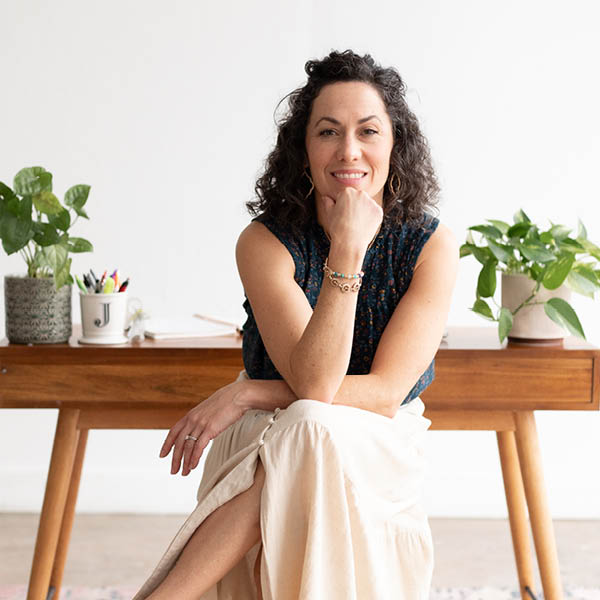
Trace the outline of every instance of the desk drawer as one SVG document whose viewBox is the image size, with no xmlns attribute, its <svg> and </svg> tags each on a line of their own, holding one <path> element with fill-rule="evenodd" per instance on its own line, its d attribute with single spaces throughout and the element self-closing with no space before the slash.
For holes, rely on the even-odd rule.
<svg viewBox="0 0 600 600">
<path fill-rule="evenodd" d="M 423 399 L 429 408 L 511 408 L 527 410 L 540 409 L 551 409 L 589 410 L 598 408 L 598 394 L 594 384 L 594 357 L 561 358 L 549 357 L 523 358 L 507 360 L 483 354 L 479 357 L 441 357 L 436 360 L 436 379 L 423 395 Z"/>
<path fill-rule="evenodd" d="M 227 361 L 203 362 L 195 364 L 190 361 L 183 364 L 171 363 L 139 365 L 115 364 L 81 365 L 54 365 L 4 364 L 5 371 L 0 376 L 0 407 L 11 408 L 25 407 L 36 408 L 67 406 L 77 407 L 95 405 L 106 405 L 116 401 L 122 408 L 138 406 L 167 405 L 171 407 L 190 407 L 204 399 L 219 388 L 235 380 L 242 367 L 238 359 Z"/>
</svg>

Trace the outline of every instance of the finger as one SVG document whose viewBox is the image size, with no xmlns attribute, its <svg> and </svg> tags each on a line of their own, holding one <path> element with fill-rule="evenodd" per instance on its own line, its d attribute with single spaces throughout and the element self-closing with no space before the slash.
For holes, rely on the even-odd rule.
<svg viewBox="0 0 600 600">
<path fill-rule="evenodd" d="M 183 465 L 182 468 L 182 475 L 187 475 L 193 468 L 194 455 L 201 454 L 206 444 L 205 440 L 208 435 L 205 428 L 204 431 L 193 434 L 193 436 L 199 438 L 194 442 L 189 444 L 189 446 L 186 446 Z"/>
<path fill-rule="evenodd" d="M 329 196 L 323 194 L 322 199 L 325 208 L 327 209 L 331 209 L 335 205 L 336 201 L 335 199 Z"/>
<path fill-rule="evenodd" d="M 170 430 L 160 450 L 159 457 L 165 457 L 170 451 L 177 437 L 184 426 L 185 422 L 181 420 L 174 425 Z"/>
<path fill-rule="evenodd" d="M 171 470 L 171 474 L 176 474 L 179 470 L 181 463 L 182 458 L 185 448 L 186 444 L 192 443 L 189 441 L 186 442 L 185 438 L 186 434 L 183 432 L 186 430 L 182 430 L 176 440 L 173 449 L 172 461 Z"/>
<path fill-rule="evenodd" d="M 184 476 L 190 473 L 190 465 L 193 454 L 196 446 L 199 442 L 201 435 L 195 432 L 193 433 L 189 434 L 198 439 L 198 442 L 191 439 L 186 440 L 185 443 L 183 453 L 183 461 L 181 473 Z"/>
<path fill-rule="evenodd" d="M 183 474 L 186 475 L 192 470 L 196 468 L 203 453 L 205 449 L 211 440 L 211 436 L 207 434 L 205 430 L 199 437 L 198 441 L 194 445 L 193 451 L 190 456 L 189 461 L 186 466 L 185 462 L 184 464 Z"/>
</svg>

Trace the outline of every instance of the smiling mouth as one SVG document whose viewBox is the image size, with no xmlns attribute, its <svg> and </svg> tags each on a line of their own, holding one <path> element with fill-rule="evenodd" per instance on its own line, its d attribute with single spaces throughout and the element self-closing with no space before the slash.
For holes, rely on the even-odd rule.
<svg viewBox="0 0 600 600">
<path fill-rule="evenodd" d="M 368 173 L 332 173 L 332 176 L 338 179 L 348 181 L 354 181 L 359 180 L 365 177 Z"/>
</svg>

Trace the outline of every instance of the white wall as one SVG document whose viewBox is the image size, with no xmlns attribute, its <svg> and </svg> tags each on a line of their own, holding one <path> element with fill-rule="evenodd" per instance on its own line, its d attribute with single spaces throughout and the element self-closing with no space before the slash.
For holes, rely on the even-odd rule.
<svg viewBox="0 0 600 600">
<path fill-rule="evenodd" d="M 117 267 L 132 277 L 131 294 L 140 297 L 151 314 L 204 312 L 242 321 L 242 292 L 232 254 L 237 235 L 249 219 L 242 204 L 252 197 L 254 179 L 274 139 L 273 111 L 279 98 L 304 81 L 303 62 L 335 48 L 369 52 L 381 63 L 396 66 L 409 84 L 409 100 L 428 136 L 443 188 L 442 219 L 462 241 L 466 227 L 487 218 L 508 218 L 521 206 L 535 219 L 550 219 L 574 226 L 581 216 L 592 239 L 600 240 L 595 170 L 600 152 L 599 86 L 596 75 L 600 46 L 595 28 L 600 12 L 594 1 L 483 2 L 479 1 L 371 2 L 352 0 L 320 2 L 227 2 L 217 3 L 111 0 L 101 3 L 60 0 L 51 4 L 29 0 L 1 4 L 0 179 L 8 183 L 22 166 L 41 165 L 54 173 L 55 190 L 62 193 L 74 183 L 90 183 L 89 222 L 78 222 L 75 233 L 93 241 L 95 254 L 75 256 L 74 272 Z M 185 512 L 193 506 L 199 472 L 186 479 L 169 477 L 167 463 L 156 458 L 164 432 L 91 432 L 79 503 L 79 511 Z M 506 512 L 494 433 L 435 432 L 430 435 L 430 472 L 424 501 L 431 516 L 505 516 Z M 600 452 L 600 414 L 546 412 L 537 416 L 552 515 L 564 518 L 600 518 L 600 483 L 596 469 L 584 469 Z M 4 410 L 0 412 L 0 511 L 31 511 L 40 509 L 57 412 Z M 483 325 L 468 309 L 473 302 L 477 268 L 472 258 L 463 260 L 449 321 L 450 325 Z M 592 301 L 575 302 L 591 342 L 600 345 L 600 327 Z M 1 274 L 24 271 L 19 258 L 0 256 Z M 74 302 L 74 322 L 79 321 L 79 306 Z"/>
</svg>

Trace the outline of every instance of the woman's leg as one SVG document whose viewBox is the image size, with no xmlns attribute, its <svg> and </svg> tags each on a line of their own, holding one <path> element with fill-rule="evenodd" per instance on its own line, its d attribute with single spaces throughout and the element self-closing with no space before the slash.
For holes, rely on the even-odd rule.
<svg viewBox="0 0 600 600">
<path fill-rule="evenodd" d="M 254 569 L 254 576 L 257 593 L 257 600 L 263 600 L 262 592 L 261 577 L 261 569 L 262 547 L 261 543 L 256 559 Z"/>
<path fill-rule="evenodd" d="M 246 491 L 236 496 L 209 515 L 196 530 L 186 545 L 176 563 L 167 576 L 147 600 L 196 600 L 229 572 L 260 539 L 260 499 L 265 477 L 264 467 L 259 459 L 253 485 Z"/>
</svg>

